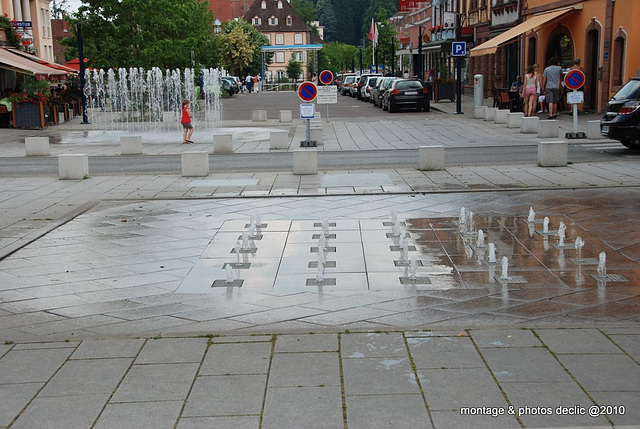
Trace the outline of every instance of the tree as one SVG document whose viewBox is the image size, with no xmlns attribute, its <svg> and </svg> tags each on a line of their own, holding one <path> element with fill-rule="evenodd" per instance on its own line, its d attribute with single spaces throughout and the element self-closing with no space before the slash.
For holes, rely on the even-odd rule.
<svg viewBox="0 0 640 429">
<path fill-rule="evenodd" d="M 357 47 L 338 42 L 331 42 L 324 45 L 322 49 L 319 52 L 318 60 L 320 70 L 328 69 L 335 73 L 338 73 L 346 70 L 350 70 L 353 62 L 358 58 L 358 49 Z"/>
<path fill-rule="evenodd" d="M 337 22 L 335 12 L 331 0 L 318 0 L 316 7 L 317 14 L 320 25 L 324 26 L 324 39 L 327 43 L 335 39 L 337 31 Z"/>
<path fill-rule="evenodd" d="M 291 80 L 296 81 L 300 76 L 302 72 L 302 65 L 300 62 L 296 61 L 294 56 L 292 55 L 286 66 L 286 71 L 287 77 Z"/>
<path fill-rule="evenodd" d="M 200 0 L 83 0 L 83 4 L 75 15 L 67 18 L 72 25 L 81 22 L 84 52 L 92 67 L 102 68 L 123 67 L 141 67 L 146 68 L 157 67 L 170 69 L 192 67 L 192 51 L 194 64 L 209 67 L 217 66 L 218 60 L 214 47 L 213 24 L 214 18 L 208 7 L 208 3 Z M 70 47 L 67 54 L 72 58 L 77 56 L 77 43 L 74 36 L 65 40 L 64 44 Z"/>
<path fill-rule="evenodd" d="M 250 43 L 249 34 L 245 33 L 241 28 L 236 26 L 229 31 L 218 35 L 218 45 L 222 54 L 221 57 L 222 66 L 236 75 L 242 74 L 243 70 L 247 69 L 253 60 L 253 49 Z"/>
<path fill-rule="evenodd" d="M 248 62 L 238 69 L 236 69 L 236 73 L 244 74 L 249 73 L 253 75 L 259 74 L 262 61 L 262 54 L 261 47 L 269 45 L 269 41 L 268 37 L 262 34 L 251 24 L 241 19 L 228 21 L 223 25 L 222 33 L 217 37 L 222 37 L 226 34 L 236 31 L 243 33 L 247 36 L 247 40 L 251 51 L 251 56 Z M 223 48 L 219 51 L 222 59 L 234 54 L 230 50 Z M 265 56 L 265 66 L 271 63 L 272 59 L 272 53 Z"/>
<path fill-rule="evenodd" d="M 52 0 L 50 4 L 50 11 L 52 18 L 57 19 L 63 19 L 63 17 L 69 14 L 70 7 L 67 0 Z"/>
<path fill-rule="evenodd" d="M 314 3 L 310 0 L 291 0 L 290 3 L 293 8 L 301 19 L 302 19 L 308 24 L 316 18 L 316 10 L 314 7 Z"/>
</svg>

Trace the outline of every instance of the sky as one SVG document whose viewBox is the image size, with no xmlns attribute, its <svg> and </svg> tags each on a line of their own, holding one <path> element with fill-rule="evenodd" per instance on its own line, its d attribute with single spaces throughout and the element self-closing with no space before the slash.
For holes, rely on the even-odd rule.
<svg viewBox="0 0 640 429">
<path fill-rule="evenodd" d="M 68 0 L 69 9 L 74 12 L 77 11 L 78 7 L 81 6 L 82 2 L 81 0 Z"/>
</svg>

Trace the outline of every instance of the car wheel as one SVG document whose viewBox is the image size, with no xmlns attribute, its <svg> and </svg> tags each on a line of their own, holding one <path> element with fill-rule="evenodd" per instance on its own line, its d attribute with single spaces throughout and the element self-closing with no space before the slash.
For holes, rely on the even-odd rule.
<svg viewBox="0 0 640 429">
<path fill-rule="evenodd" d="M 383 100 L 382 105 L 382 110 L 385 111 L 387 110 L 386 102 L 385 104 Z"/>
<path fill-rule="evenodd" d="M 395 110 L 391 102 L 389 102 L 388 109 L 389 113 L 394 113 L 395 111 Z"/>
<path fill-rule="evenodd" d="M 620 142 L 626 147 L 630 149 L 640 149 L 640 142 L 637 140 L 621 140 Z"/>
</svg>

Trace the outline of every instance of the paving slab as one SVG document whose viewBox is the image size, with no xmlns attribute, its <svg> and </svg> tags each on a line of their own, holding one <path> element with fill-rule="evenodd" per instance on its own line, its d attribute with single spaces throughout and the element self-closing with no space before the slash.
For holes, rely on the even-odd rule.
<svg viewBox="0 0 640 429">
<path fill-rule="evenodd" d="M 369 429 L 375 427 L 379 428 L 418 429 L 433 428 L 423 397 L 417 393 L 407 395 L 372 395 L 346 396 L 347 421 L 349 429 Z"/>
<path fill-rule="evenodd" d="M 342 363 L 343 371 L 345 395 L 378 394 L 405 394 L 420 393 L 420 389 L 410 362 L 409 357 L 398 359 L 376 358 L 344 359 Z"/>
<path fill-rule="evenodd" d="M 485 366 L 480 355 L 477 352 L 469 337 L 436 337 L 408 338 L 409 349 L 415 365 L 418 369 L 443 368 L 484 368 Z"/>
<path fill-rule="evenodd" d="M 341 335 L 341 354 L 344 359 L 353 358 L 376 357 L 398 357 L 403 358 L 407 356 L 406 347 L 403 335 L 400 333 L 388 332 L 390 333 L 366 333 L 362 334 L 358 333 Z"/>
<path fill-rule="evenodd" d="M 47 382 L 54 374 L 72 353 L 73 349 L 42 349 L 38 350 L 24 350 L 10 351 L 0 359 L 0 384 L 36 382 Z"/>
<path fill-rule="evenodd" d="M 340 385 L 339 362 L 338 352 L 325 352 L 323 353 L 282 353 L 274 354 L 271 366 L 268 387 L 306 387 L 331 386 Z"/>
<path fill-rule="evenodd" d="M 558 358 L 580 385 L 589 391 L 640 391 L 640 366 L 626 355 L 620 354 L 615 354 L 603 356 L 594 354 L 590 355 L 559 355 Z M 623 377 L 619 376 L 624 373 Z"/>
<path fill-rule="evenodd" d="M 177 429 L 208 429 L 212 428 L 221 429 L 235 429 L 239 428 L 256 429 L 260 428 L 260 416 L 222 416 L 220 417 L 181 417 L 178 423 Z"/>
<path fill-rule="evenodd" d="M 435 429 L 462 428 L 487 429 L 494 429 L 507 428 L 511 429 L 521 427 L 515 417 L 507 414 L 501 415 L 494 417 L 490 415 L 463 415 L 458 411 L 440 411 L 436 410 L 430 412 Z"/>
<path fill-rule="evenodd" d="M 81 343 L 71 356 L 70 359 L 86 359 L 109 358 L 135 358 L 142 348 L 145 341 L 142 339 L 105 339 L 103 340 L 86 340 Z"/>
<path fill-rule="evenodd" d="M 45 429 L 68 428 L 87 428 L 91 426 L 109 399 L 109 395 L 101 395 L 65 396 L 56 397 L 36 398 L 18 419 L 11 427 L 21 429 L 27 429 L 40 428 Z"/>
<path fill-rule="evenodd" d="M 275 348 L 275 353 L 306 352 L 338 352 L 338 337 L 334 334 L 315 334 L 313 335 L 280 335 L 278 336 Z"/>
<path fill-rule="evenodd" d="M 7 427 L 20 413 L 25 406 L 35 397 L 37 393 L 45 383 L 28 383 L 20 384 L 16 383 L 14 384 L 4 384 L 0 385 L 0 427 Z"/>
<path fill-rule="evenodd" d="M 200 376 L 211 375 L 227 375 L 250 374 L 266 374 L 269 368 L 272 346 L 271 342 L 258 342 L 254 343 L 233 343 L 221 344 L 215 343 L 209 347 L 199 372 Z"/>
<path fill-rule="evenodd" d="M 147 341 L 135 361 L 136 364 L 156 364 L 201 362 L 207 347 L 207 338 L 162 338 L 160 339 L 152 339 Z"/>
<path fill-rule="evenodd" d="M 191 387 L 199 364 L 195 363 L 179 363 L 177 364 L 155 364 L 133 365 L 122 381 L 110 402 L 165 401 L 183 400 Z"/>
<path fill-rule="evenodd" d="M 344 427 L 344 421 L 342 409 L 342 394 L 339 386 L 318 386 L 314 387 L 300 387 L 268 388 L 266 395 L 262 429 L 295 429 L 303 427 L 308 428 L 317 428 L 326 427 L 339 428 Z"/>
<path fill-rule="evenodd" d="M 494 375 L 501 383 L 506 382 L 520 382 L 569 381 L 570 377 L 548 350 L 541 348 L 488 348 L 482 350 L 483 356 Z"/>
<path fill-rule="evenodd" d="M 99 429 L 108 429 L 121 426 L 125 421 L 127 426 L 143 429 L 172 429 L 178 417 L 183 405 L 183 401 L 159 401 L 157 402 L 117 403 L 111 403 L 106 406 L 94 428 Z"/>
<path fill-rule="evenodd" d="M 539 329 L 535 331 L 544 344 L 548 346 L 551 351 L 558 354 L 576 354 L 583 353 L 592 354 L 601 353 L 605 354 L 614 353 L 623 353 L 618 347 L 603 335 L 599 330 L 595 329 Z"/>
<path fill-rule="evenodd" d="M 508 329 L 501 330 L 493 329 L 489 329 L 485 330 L 475 330 L 471 332 L 472 339 L 480 348 L 493 347 L 537 347 L 541 346 L 541 342 L 536 337 L 531 330 L 525 329 L 516 330 Z"/>
<path fill-rule="evenodd" d="M 267 379 L 266 373 L 260 375 L 201 376 L 197 378 L 190 393 L 189 398 L 182 415 L 184 417 L 205 417 L 247 415 L 261 415 Z"/>
</svg>

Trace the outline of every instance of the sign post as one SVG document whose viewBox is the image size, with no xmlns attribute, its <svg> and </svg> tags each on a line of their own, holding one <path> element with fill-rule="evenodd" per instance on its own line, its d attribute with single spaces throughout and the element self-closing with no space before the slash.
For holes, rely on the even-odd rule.
<svg viewBox="0 0 640 429">
<path fill-rule="evenodd" d="M 456 80 L 457 84 L 456 89 L 456 114 L 462 114 L 461 107 L 461 99 L 462 75 L 461 77 L 462 69 L 462 58 L 466 56 L 466 42 L 457 41 L 452 43 L 452 56 L 456 57 Z M 462 30 L 457 29 L 458 33 Z"/>
<path fill-rule="evenodd" d="M 565 87 L 572 90 L 572 92 L 567 94 L 567 102 L 572 105 L 573 117 L 573 133 L 566 133 L 565 137 L 569 139 L 586 138 L 586 133 L 582 132 L 578 132 L 578 104 L 584 102 L 584 92 L 577 90 L 585 84 L 585 75 L 580 69 L 572 69 L 565 75 L 564 80 Z"/>
<path fill-rule="evenodd" d="M 300 147 L 315 147 L 317 142 L 311 141 L 310 134 L 310 120 L 315 117 L 315 105 L 311 102 L 317 97 L 318 89 L 314 83 L 306 81 L 301 84 L 298 89 L 298 96 L 303 102 L 300 106 L 300 118 L 306 120 L 306 140 L 301 142 Z"/>
<path fill-rule="evenodd" d="M 318 95 L 317 104 L 327 104 L 327 119 L 327 123 L 329 123 L 329 106 L 328 104 L 337 103 L 337 93 L 336 88 L 332 85 L 334 78 L 333 73 L 329 70 L 324 70 L 320 73 L 319 80 L 324 86 L 318 88 Z M 336 101 L 328 100 L 331 95 L 331 88 L 336 96 Z"/>
</svg>

